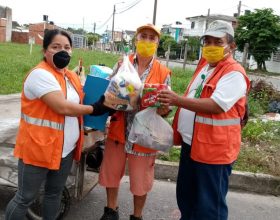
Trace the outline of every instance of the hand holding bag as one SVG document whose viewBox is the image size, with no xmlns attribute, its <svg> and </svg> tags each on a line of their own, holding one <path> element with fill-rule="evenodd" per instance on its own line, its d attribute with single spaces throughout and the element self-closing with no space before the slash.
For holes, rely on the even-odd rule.
<svg viewBox="0 0 280 220">
<path fill-rule="evenodd" d="M 135 109 L 137 106 L 137 102 L 139 98 L 140 92 L 142 88 L 142 83 L 139 76 L 137 72 L 133 66 L 130 62 L 128 56 L 124 56 L 123 61 L 116 74 L 112 77 L 108 86 L 105 93 L 105 100 L 104 105 L 117 110 L 129 111 Z"/>
<path fill-rule="evenodd" d="M 133 143 L 149 148 L 165 152 L 169 150 L 173 145 L 173 130 L 171 126 L 161 116 L 156 113 L 157 108 L 146 108 L 135 115 L 128 139 L 132 143 Z"/>
</svg>

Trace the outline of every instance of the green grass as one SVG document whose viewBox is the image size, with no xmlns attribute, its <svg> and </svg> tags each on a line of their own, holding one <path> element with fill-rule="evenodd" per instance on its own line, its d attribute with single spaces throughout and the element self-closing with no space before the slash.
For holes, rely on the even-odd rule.
<svg viewBox="0 0 280 220">
<path fill-rule="evenodd" d="M 41 46 L 35 45 L 32 50 L 32 54 L 30 54 L 30 49 L 29 45 L 25 44 L 5 43 L 0 43 L 0 74 L 1 78 L 0 85 L 0 94 L 6 94 L 17 93 L 21 92 L 22 88 L 22 83 L 25 75 L 37 64 L 42 60 L 43 56 Z M 74 49 L 73 54 L 69 67 L 71 69 L 78 65 L 79 58 L 83 58 L 83 63 L 86 69 L 86 73 L 88 73 L 91 65 L 98 64 L 102 63 L 112 68 L 120 56 L 93 51 L 87 51 L 76 49 Z"/>
<path fill-rule="evenodd" d="M 158 158 L 165 161 L 179 162 L 180 156 L 180 151 L 181 149 L 177 147 L 173 147 L 168 151 L 170 152 L 166 153 L 159 154 Z"/>
<path fill-rule="evenodd" d="M 42 60 L 43 56 L 41 50 L 41 46 L 37 45 L 33 46 L 32 54 L 30 56 L 30 49 L 29 45 L 25 44 L 5 43 L 0 43 L 0 72 L 1 76 L 0 89 L 0 94 L 8 94 L 21 92 L 22 88 L 22 83 L 25 75 L 37 64 Z M 86 73 L 89 73 L 90 66 L 96 64 L 104 64 L 107 66 L 112 68 L 117 61 L 121 56 L 97 51 L 93 51 L 78 49 L 74 49 L 71 61 L 68 68 L 72 69 L 78 65 L 79 58 L 82 58 Z M 177 68 L 172 71 L 173 72 L 172 89 L 182 95 L 192 75 L 192 71 L 188 70 L 184 71 L 179 68 Z"/>
<path fill-rule="evenodd" d="M 266 122 L 259 120 L 250 120 L 242 131 L 242 141 L 240 153 L 237 160 L 234 165 L 235 170 L 252 172 L 255 173 L 264 173 L 273 175 L 280 176 L 280 122 L 274 121 L 270 121 Z M 180 151 L 179 147 L 172 147 L 168 153 L 159 154 L 158 158 L 162 160 L 177 162 L 179 161 Z"/>
<path fill-rule="evenodd" d="M 176 68 L 172 69 L 172 89 L 172 90 L 176 91 L 177 94 L 183 95 L 190 80 L 193 74 L 193 71 L 191 70 L 186 69 L 185 71 L 181 68 Z"/>
<path fill-rule="evenodd" d="M 7 94 L 20 92 L 22 85 L 22 81 L 25 75 L 30 68 L 36 65 L 39 61 L 41 59 L 40 54 L 40 47 L 33 47 L 33 52 L 31 56 L 30 54 L 28 45 L 11 44 L 7 43 L 8 44 L 0 44 L 0 72 L 1 76 L 0 87 L 0 94 Z"/>
<path fill-rule="evenodd" d="M 248 122 L 248 123 L 242 131 L 243 142 L 244 141 L 254 143 L 269 142 L 276 143 L 280 143 L 280 122 L 278 121 L 269 121 L 265 122 L 260 120 L 252 120 Z"/>
</svg>

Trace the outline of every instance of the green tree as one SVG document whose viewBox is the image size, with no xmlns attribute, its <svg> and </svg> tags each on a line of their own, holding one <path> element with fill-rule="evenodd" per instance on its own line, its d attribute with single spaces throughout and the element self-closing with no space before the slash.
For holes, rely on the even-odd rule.
<svg viewBox="0 0 280 220">
<path fill-rule="evenodd" d="M 69 26 L 66 30 L 74 34 L 78 34 L 83 35 L 87 32 L 85 31 L 81 28 L 75 29 L 70 27 Z"/>
<path fill-rule="evenodd" d="M 191 36 L 187 38 L 187 47 L 188 52 L 187 59 L 192 61 L 197 60 L 199 59 L 200 43 L 200 38 L 198 37 L 191 37 Z M 184 41 L 184 46 L 186 42 L 186 41 Z"/>
<path fill-rule="evenodd" d="M 90 32 L 91 33 L 87 33 L 86 36 L 88 40 L 88 46 L 95 45 L 96 43 L 97 42 L 98 42 L 101 37 L 99 34 Z"/>
<path fill-rule="evenodd" d="M 170 44 L 171 46 L 171 50 L 175 48 L 176 48 L 177 44 L 175 40 L 170 35 L 164 34 L 162 36 L 161 34 L 159 45 L 157 52 L 157 55 L 160 56 L 165 56 L 165 51 L 169 50 L 168 49 L 168 45 Z"/>
<path fill-rule="evenodd" d="M 269 8 L 264 9 L 257 9 L 253 12 L 244 15 L 239 17 L 238 24 L 236 31 L 235 39 L 239 50 L 243 51 L 245 43 L 249 43 L 249 54 L 253 54 L 255 61 L 256 59 L 258 69 L 261 70 L 266 71 L 265 61 L 271 57 L 271 53 L 277 51 L 277 49 L 280 45 L 280 17 L 272 13 L 274 13 L 273 9 Z"/>
</svg>

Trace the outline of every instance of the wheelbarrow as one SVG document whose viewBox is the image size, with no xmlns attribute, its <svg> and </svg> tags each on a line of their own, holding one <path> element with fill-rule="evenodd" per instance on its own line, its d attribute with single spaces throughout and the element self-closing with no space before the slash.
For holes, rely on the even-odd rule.
<svg viewBox="0 0 280 220">
<path fill-rule="evenodd" d="M 96 147 L 100 148 L 104 143 L 105 136 L 103 132 L 91 130 L 85 130 L 85 140 L 81 157 L 81 160 L 78 162 L 73 162 L 71 173 L 68 178 L 62 194 L 61 203 L 56 219 L 63 219 L 67 214 L 70 208 L 71 202 L 73 199 L 78 201 L 83 199 L 96 185 L 98 181 L 98 172 L 91 172 L 94 170 L 87 171 L 86 158 Z M 6 187 L 16 192 L 17 188 L 18 174 L 17 168 L 18 164 L 18 159 L 13 156 L 14 144 L 6 143 L 0 143 L 0 187 Z M 43 196 L 43 188 L 42 188 L 32 204 L 29 208 L 27 212 L 27 218 L 31 220 L 42 220 L 42 215 L 41 208 Z"/>
</svg>

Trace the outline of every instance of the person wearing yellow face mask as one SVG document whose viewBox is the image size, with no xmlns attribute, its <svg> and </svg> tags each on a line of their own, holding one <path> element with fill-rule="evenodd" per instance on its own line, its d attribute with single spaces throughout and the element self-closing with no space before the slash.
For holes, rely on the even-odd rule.
<svg viewBox="0 0 280 220">
<path fill-rule="evenodd" d="M 130 182 L 130 190 L 133 195 L 134 205 L 134 210 L 132 215 L 130 215 L 130 220 L 139 220 L 143 219 L 142 214 L 143 209 L 146 200 L 147 194 L 152 188 L 154 177 L 154 168 L 156 151 L 148 148 L 130 143 L 127 139 L 135 114 L 144 108 L 139 104 L 137 110 L 132 112 L 117 111 L 111 118 L 104 154 L 99 176 L 99 184 L 106 187 L 107 199 L 107 204 L 104 209 L 104 213 L 100 220 L 119 220 L 118 205 L 118 193 L 120 181 L 124 174 L 126 161 L 128 161 L 129 176 Z M 129 55 L 129 59 L 138 73 L 142 83 L 161 84 L 166 84 L 170 88 L 170 79 L 171 71 L 160 63 L 156 58 L 155 55 L 160 39 L 160 32 L 153 24 L 146 24 L 137 28 L 135 38 L 136 53 Z M 157 108 L 157 113 L 165 117 L 171 110 L 167 106 Z M 120 61 L 115 67 L 115 73 L 121 62 Z"/>
<path fill-rule="evenodd" d="M 136 50 L 139 56 L 146 58 L 148 58 L 152 57 L 155 53 L 158 45 L 157 43 L 152 41 L 152 42 L 145 40 L 138 40 L 136 43 Z"/>
<path fill-rule="evenodd" d="M 228 191 L 228 184 L 233 164 L 237 158 L 239 153 L 241 141 L 241 123 L 245 114 L 246 102 L 246 94 L 249 92 L 250 82 L 243 67 L 233 59 L 232 53 L 236 46 L 234 42 L 234 30 L 231 24 L 222 20 L 217 20 L 211 23 L 209 27 L 201 38 L 203 42 L 202 57 L 188 86 L 184 96 L 179 96 L 175 92 L 166 90 L 162 91 L 159 96 L 159 100 L 166 106 L 170 105 L 179 107 L 175 115 L 173 123 L 174 133 L 174 144 L 181 145 L 181 155 L 177 183 L 177 201 L 181 214 L 181 220 L 200 220 L 202 219 L 213 220 L 219 219 L 224 220 L 228 219 L 228 210 L 226 202 L 226 195 Z"/>
</svg>

